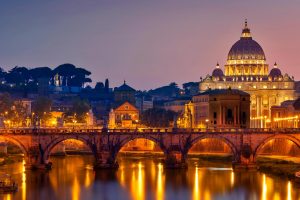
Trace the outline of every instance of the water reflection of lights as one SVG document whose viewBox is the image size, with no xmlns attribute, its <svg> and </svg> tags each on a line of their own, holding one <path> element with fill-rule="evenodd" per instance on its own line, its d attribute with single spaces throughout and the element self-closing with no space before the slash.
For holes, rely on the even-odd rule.
<svg viewBox="0 0 300 200">
<path fill-rule="evenodd" d="M 133 199 L 138 200 L 143 200 L 144 198 L 145 191 L 144 190 L 144 181 L 143 170 L 143 166 L 141 162 L 139 162 L 137 168 L 135 167 L 136 165 L 134 164 L 132 165 L 133 167 L 131 179 L 131 188 L 131 192 Z M 137 171 L 137 178 L 136 175 L 136 169 Z"/>
<path fill-rule="evenodd" d="M 138 167 L 138 198 L 136 199 L 144 199 L 144 184 L 143 173 L 142 164 L 143 163 L 139 162 Z"/>
<path fill-rule="evenodd" d="M 231 186 L 234 186 L 234 171 L 232 169 L 231 176 Z"/>
<path fill-rule="evenodd" d="M 25 166 L 25 159 L 23 159 L 22 164 L 22 200 L 26 200 L 26 176 L 25 169 L 26 171 Z"/>
<path fill-rule="evenodd" d="M 199 176 L 198 167 L 195 167 L 195 174 L 194 183 L 193 198 L 195 200 L 200 199 L 199 183 Z"/>
<path fill-rule="evenodd" d="M 157 195 L 156 199 L 159 200 L 163 200 L 164 198 L 164 187 L 163 172 L 163 167 L 161 163 L 159 163 L 158 166 L 157 182 Z"/>
<path fill-rule="evenodd" d="M 267 200 L 267 189 L 266 176 L 267 175 L 263 174 L 262 187 L 263 187 L 262 190 L 262 200 Z"/>
<path fill-rule="evenodd" d="M 72 200 L 79 200 L 80 198 L 80 185 L 79 185 L 77 177 L 75 177 L 74 180 L 72 188 Z"/>
<path fill-rule="evenodd" d="M 292 182 L 288 181 L 287 188 L 287 200 L 292 200 L 292 188 L 291 183 Z"/>
<path fill-rule="evenodd" d="M 266 199 L 270 200 L 281 199 L 287 200 L 298 199 L 299 193 L 297 186 L 290 182 L 277 178 L 270 177 L 266 175 L 258 173 L 245 173 L 241 175 L 239 172 L 229 171 L 211 171 L 204 169 L 202 164 L 195 167 L 191 167 L 179 174 L 170 173 L 164 169 L 160 160 L 156 161 L 152 161 L 139 159 L 134 159 L 134 161 L 119 162 L 120 166 L 116 173 L 117 181 L 121 184 L 115 184 L 116 186 L 113 191 L 121 191 L 124 199 L 140 200 L 149 199 L 155 199 L 159 200 L 166 199 L 173 199 L 177 196 L 168 195 L 168 192 L 178 192 L 177 197 L 182 196 L 185 199 L 213 199 L 223 195 L 230 199 L 232 192 L 240 191 L 244 195 L 250 195 L 246 198 L 253 199 Z M 41 174 L 27 171 L 25 175 L 24 161 L 22 163 L 18 163 L 10 167 L 2 167 L 5 172 L 12 174 L 19 184 L 19 190 L 16 194 L 10 195 L 0 196 L 0 198 L 5 200 L 16 199 L 24 200 L 37 195 L 36 189 L 40 189 L 41 196 L 36 196 L 36 198 L 49 195 L 49 199 L 53 199 L 57 198 L 74 200 L 86 197 L 86 198 L 97 199 L 103 198 L 103 193 L 101 192 L 96 195 L 93 193 L 94 187 L 92 187 L 94 180 L 93 174 L 94 172 L 84 165 L 79 170 L 69 171 L 66 170 L 67 166 L 63 168 L 53 168 L 49 175 L 49 179 L 57 179 L 58 183 L 57 194 L 54 189 L 53 180 L 51 182 L 45 181 L 45 178 L 35 178 Z M 100 179 L 97 181 L 106 184 L 110 184 L 112 180 L 101 179 L 101 176 L 95 176 Z M 72 165 L 77 162 L 76 157 L 69 157 L 73 162 L 67 162 L 66 165 Z M 169 187 L 174 184 L 167 181 L 178 181 L 176 187 Z M 245 192 L 239 190 L 240 185 L 245 186 Z M 30 184 L 32 180 L 37 180 L 36 184 Z M 92 182 L 90 186 L 86 188 L 88 181 Z M 184 193 L 180 193 L 180 189 L 184 187 Z M 62 162 L 62 158 L 56 159 Z M 69 166 L 67 170 L 73 170 Z M 249 178 L 251 181 L 251 186 L 249 183 Z M 183 180 L 185 185 L 181 185 Z M 135 163 L 134 168 L 131 167 Z M 85 168 L 86 171 L 81 170 Z M 32 193 L 28 191 L 35 191 Z"/>
<path fill-rule="evenodd" d="M 199 169 L 203 169 L 213 171 L 232 171 L 232 168 L 222 168 L 208 167 L 204 167 L 202 168 L 197 168 Z"/>
<path fill-rule="evenodd" d="M 92 183 L 91 177 L 92 173 L 91 174 L 92 171 L 89 166 L 86 167 L 85 180 L 85 184 L 84 184 L 87 189 Z"/>
<path fill-rule="evenodd" d="M 4 200 L 11 200 L 12 198 L 12 194 L 7 194 L 6 196 L 5 194 Z"/>
<path fill-rule="evenodd" d="M 126 186 L 125 178 L 124 171 L 124 166 L 122 165 L 119 166 L 120 174 L 120 183 L 123 188 L 127 187 Z"/>
</svg>

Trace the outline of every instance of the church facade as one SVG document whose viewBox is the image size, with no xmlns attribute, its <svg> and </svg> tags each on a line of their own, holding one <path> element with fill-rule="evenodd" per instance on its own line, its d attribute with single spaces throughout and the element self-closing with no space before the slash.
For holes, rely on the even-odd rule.
<svg viewBox="0 0 300 200">
<path fill-rule="evenodd" d="M 261 46 L 254 40 L 252 38 L 250 30 L 246 20 L 240 39 L 231 48 L 228 54 L 227 60 L 223 72 L 218 63 L 210 76 L 209 74 L 203 79 L 201 78 L 199 85 L 199 89 L 200 93 L 210 89 L 225 89 L 229 88 L 241 90 L 250 94 L 250 127 L 255 128 L 259 128 L 268 127 L 268 125 L 271 121 L 271 107 L 280 105 L 283 102 L 289 100 L 293 100 L 297 98 L 295 90 L 295 80 L 287 74 L 283 74 L 275 62 L 273 69 L 269 70 L 269 66 L 266 61 L 266 56 Z"/>
</svg>

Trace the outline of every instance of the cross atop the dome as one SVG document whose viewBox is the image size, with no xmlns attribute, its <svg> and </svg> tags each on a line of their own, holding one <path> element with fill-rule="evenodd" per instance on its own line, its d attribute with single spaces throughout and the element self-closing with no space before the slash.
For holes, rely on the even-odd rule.
<svg viewBox="0 0 300 200">
<path fill-rule="evenodd" d="M 247 19 L 245 19 L 245 28 L 247 28 Z"/>
<path fill-rule="evenodd" d="M 277 63 L 275 61 L 274 68 L 277 68 Z"/>
<path fill-rule="evenodd" d="M 218 61 L 216 67 L 216 68 L 220 68 Z"/>
</svg>

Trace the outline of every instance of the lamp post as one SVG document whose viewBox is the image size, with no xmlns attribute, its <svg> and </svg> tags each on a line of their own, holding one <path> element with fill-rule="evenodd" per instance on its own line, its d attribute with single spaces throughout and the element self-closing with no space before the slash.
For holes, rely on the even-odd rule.
<svg viewBox="0 0 300 200">
<path fill-rule="evenodd" d="M 75 126 L 77 122 L 77 120 L 73 119 L 73 129 L 75 129 Z"/>
<path fill-rule="evenodd" d="M 89 122 L 90 118 L 89 117 L 89 113 L 87 111 L 86 116 L 86 127 L 88 127 Z"/>
<path fill-rule="evenodd" d="M 265 114 L 264 119 L 264 128 L 266 128 L 266 122 L 267 116 Z"/>
<path fill-rule="evenodd" d="M 35 123 L 34 116 L 35 118 L 35 114 L 36 113 L 32 112 L 31 117 L 31 126 L 35 127 L 36 124 Z"/>
<path fill-rule="evenodd" d="M 207 119 L 205 120 L 206 124 L 206 129 L 208 129 L 208 125 L 209 119 Z"/>
</svg>

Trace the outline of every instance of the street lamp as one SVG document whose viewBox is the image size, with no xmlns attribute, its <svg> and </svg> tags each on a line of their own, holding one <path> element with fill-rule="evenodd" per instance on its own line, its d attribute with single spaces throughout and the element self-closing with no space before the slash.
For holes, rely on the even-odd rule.
<svg viewBox="0 0 300 200">
<path fill-rule="evenodd" d="M 265 114 L 264 119 L 264 128 L 266 128 L 266 122 L 267 116 Z"/>
<path fill-rule="evenodd" d="M 208 129 L 208 125 L 209 119 L 207 119 L 205 120 L 206 124 L 206 129 Z"/>
<path fill-rule="evenodd" d="M 75 128 L 75 124 L 77 123 L 77 120 L 73 119 L 73 128 Z"/>
</svg>

